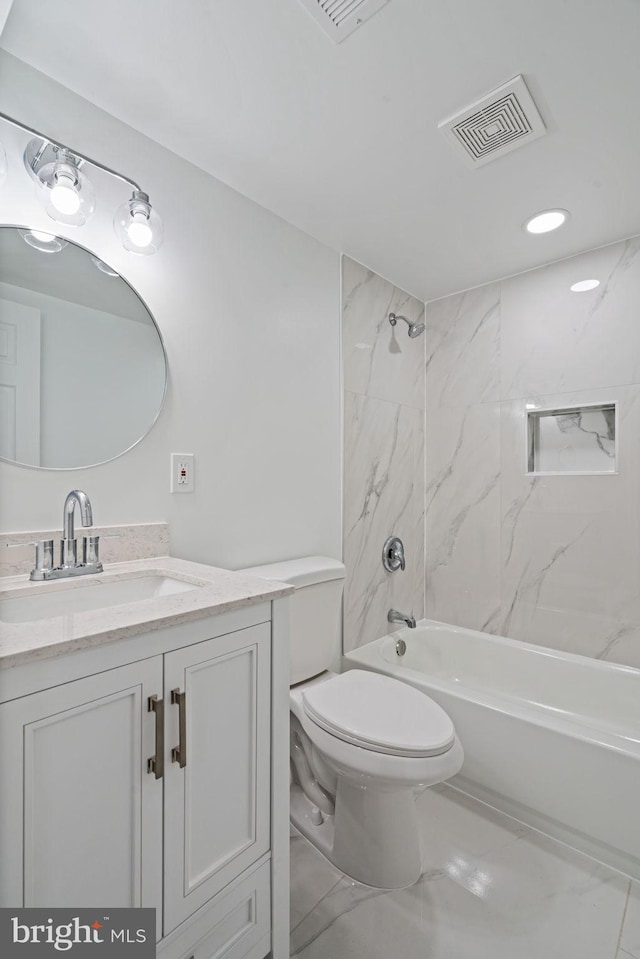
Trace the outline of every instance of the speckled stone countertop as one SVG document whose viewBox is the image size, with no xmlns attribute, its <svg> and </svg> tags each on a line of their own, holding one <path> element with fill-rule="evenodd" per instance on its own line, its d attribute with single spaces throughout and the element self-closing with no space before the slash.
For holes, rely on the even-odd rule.
<svg viewBox="0 0 640 959">
<path fill-rule="evenodd" d="M 165 556 L 105 565 L 103 573 L 40 583 L 30 581 L 23 575 L 0 578 L 0 669 L 50 658 L 79 649 L 97 646 L 148 632 L 150 628 L 168 627 L 285 596 L 293 592 L 292 586 L 259 579 L 252 576 Z M 50 618 L 16 622 L 11 622 L 11 601 L 45 593 L 51 596 L 61 591 L 90 589 L 96 591 L 104 584 L 150 575 L 167 576 L 199 587 L 182 592 L 79 612 L 63 613 Z"/>
</svg>

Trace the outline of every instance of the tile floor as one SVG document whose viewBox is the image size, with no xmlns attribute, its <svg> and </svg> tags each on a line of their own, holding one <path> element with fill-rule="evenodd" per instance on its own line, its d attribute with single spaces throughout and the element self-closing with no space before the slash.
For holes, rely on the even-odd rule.
<svg viewBox="0 0 640 959">
<path fill-rule="evenodd" d="M 640 959 L 640 885 L 446 786 L 429 788 L 419 800 L 426 871 L 416 884 L 402 891 L 384 892 L 353 882 L 331 866 L 304 838 L 294 831 L 291 842 L 291 955 L 305 959 Z"/>
</svg>

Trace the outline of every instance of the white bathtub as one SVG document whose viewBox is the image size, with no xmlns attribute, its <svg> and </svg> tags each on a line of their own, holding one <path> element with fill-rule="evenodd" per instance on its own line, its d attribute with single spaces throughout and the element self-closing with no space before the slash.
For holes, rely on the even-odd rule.
<svg viewBox="0 0 640 959">
<path fill-rule="evenodd" d="M 365 668 L 395 676 L 425 691 L 450 714 L 464 749 L 465 760 L 460 774 L 451 781 L 454 786 L 639 880 L 640 876 L 640 670 L 599 661 L 423 619 L 415 629 L 404 628 L 347 654 L 343 660 L 344 668 Z M 404 639 L 408 648 L 401 658 L 396 651 L 396 640 Z"/>
</svg>

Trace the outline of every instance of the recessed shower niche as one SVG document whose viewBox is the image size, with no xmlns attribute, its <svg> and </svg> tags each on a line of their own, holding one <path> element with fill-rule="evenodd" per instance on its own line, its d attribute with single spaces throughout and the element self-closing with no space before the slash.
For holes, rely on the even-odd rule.
<svg viewBox="0 0 640 959">
<path fill-rule="evenodd" d="M 527 409 L 527 471 L 531 474 L 589 474 L 616 473 L 618 469 L 617 442 L 617 407 L 615 403 L 548 409 Z"/>
</svg>

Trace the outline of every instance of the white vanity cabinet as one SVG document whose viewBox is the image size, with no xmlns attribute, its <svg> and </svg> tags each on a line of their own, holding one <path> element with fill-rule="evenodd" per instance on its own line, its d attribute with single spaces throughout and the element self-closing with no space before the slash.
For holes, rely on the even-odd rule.
<svg viewBox="0 0 640 959">
<path fill-rule="evenodd" d="M 165 655 L 164 701 L 168 710 L 168 760 L 165 772 L 164 886 L 165 894 L 164 921 L 165 932 L 169 932 L 270 849 L 269 807 L 270 761 L 270 632 L 268 624 L 263 624 Z M 186 763 L 172 761 L 172 754 Z M 184 723 L 180 732 L 180 712 Z"/>
<path fill-rule="evenodd" d="M 162 782 L 146 773 L 147 757 L 154 753 L 155 726 L 147 709 L 147 698 L 162 691 L 162 657 L 155 657 L 26 696 L 0 706 L 0 754 L 3 763 L 0 784 L 0 846 L 3 855 L 0 870 L 0 903 L 4 906 L 95 906 L 102 903 L 114 907 L 152 905 L 160 909 L 162 902 L 161 876 Z"/>
<path fill-rule="evenodd" d="M 165 959 L 262 959 L 271 949 L 275 959 L 288 955 L 283 929 L 272 940 L 273 863 L 279 857 L 284 869 L 285 816 L 275 827 L 271 799 L 273 781 L 272 712 L 274 624 L 270 613 L 277 603 L 256 606 L 81 651 L 16 671 L 25 694 L 0 703 L 0 906 L 155 906 L 158 930 L 157 955 Z M 286 641 L 286 607 L 280 599 L 281 618 Z M 273 835 L 279 836 L 281 853 L 272 849 Z M 284 750 L 277 765 L 284 772 Z M 1 688 L 5 700 L 9 681 Z"/>
</svg>

